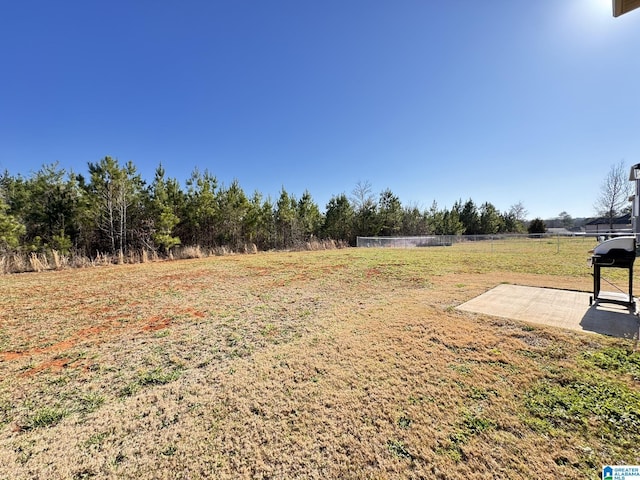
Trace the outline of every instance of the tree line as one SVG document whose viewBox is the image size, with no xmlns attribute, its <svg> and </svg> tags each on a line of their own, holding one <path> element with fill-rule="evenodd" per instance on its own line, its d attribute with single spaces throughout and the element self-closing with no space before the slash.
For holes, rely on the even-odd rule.
<svg viewBox="0 0 640 480">
<path fill-rule="evenodd" d="M 93 256 L 99 253 L 120 254 L 133 250 L 149 250 L 165 256 L 177 245 L 188 245 L 211 249 L 222 246 L 237 251 L 251 247 L 261 250 L 297 248 L 314 239 L 327 239 L 354 244 L 357 236 L 390 236 L 488 234 L 525 231 L 524 218 L 527 212 L 520 202 L 507 212 L 500 212 L 489 201 L 477 206 L 471 199 L 457 202 L 450 208 L 439 208 L 435 201 L 428 209 L 403 204 L 389 188 L 375 197 L 368 182 L 359 182 L 349 196 L 343 193 L 332 197 L 322 212 L 307 190 L 299 199 L 282 188 L 276 200 L 256 192 L 248 196 L 236 180 L 226 187 L 211 172 L 195 169 L 183 187 L 175 178 L 168 177 L 160 164 L 150 184 L 144 181 L 132 161 L 124 164 L 108 156 L 94 163 L 88 163 L 88 175 L 75 174 L 54 164 L 46 165 L 28 177 L 10 175 L 6 170 L 0 179 L 0 252 L 39 253 L 54 250 L 61 253 Z"/>
</svg>

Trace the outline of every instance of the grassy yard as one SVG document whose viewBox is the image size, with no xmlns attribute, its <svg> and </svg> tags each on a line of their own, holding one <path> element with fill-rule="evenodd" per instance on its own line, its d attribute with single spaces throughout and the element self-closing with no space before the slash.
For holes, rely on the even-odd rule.
<svg viewBox="0 0 640 480">
<path fill-rule="evenodd" d="M 0 276 L 0 479 L 161 478 L 417 478 L 466 479 L 597 478 L 603 464 L 640 464 L 640 357 L 634 341 L 566 331 L 458 311 L 454 307 L 503 282 L 590 291 L 592 279 L 586 262 L 592 239 L 547 240 L 543 239 L 411 249 L 351 249 L 293 253 L 270 253 Z"/>
</svg>

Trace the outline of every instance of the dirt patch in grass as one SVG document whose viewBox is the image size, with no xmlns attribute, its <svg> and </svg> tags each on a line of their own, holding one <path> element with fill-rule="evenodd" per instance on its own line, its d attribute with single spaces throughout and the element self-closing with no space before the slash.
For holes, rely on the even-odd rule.
<svg viewBox="0 0 640 480">
<path fill-rule="evenodd" d="M 640 464 L 640 454 L 630 441 L 638 435 L 637 419 L 614 399 L 638 400 L 638 363 L 632 342 L 558 330 L 457 311 L 454 307 L 502 282 L 589 291 L 591 281 L 585 243 L 576 241 L 557 253 L 557 244 L 527 244 L 523 254 L 456 247 L 404 250 L 355 250 L 250 255 L 0 277 L 0 288 L 7 292 L 0 300 L 0 478 L 538 478 L 594 478 L 603 464 Z M 597 388 L 601 395 L 581 395 L 583 391 Z M 606 398 L 605 404 L 596 408 L 597 398 Z"/>
</svg>

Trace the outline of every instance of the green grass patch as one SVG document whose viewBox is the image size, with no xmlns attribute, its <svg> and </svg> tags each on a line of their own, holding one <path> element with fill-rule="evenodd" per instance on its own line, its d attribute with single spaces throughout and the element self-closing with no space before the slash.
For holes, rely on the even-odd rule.
<svg viewBox="0 0 640 480">
<path fill-rule="evenodd" d="M 12 418 L 11 413 L 13 408 L 12 404 L 9 400 L 5 399 L 0 399 L 0 427 L 9 423 L 10 423 Z"/>
<path fill-rule="evenodd" d="M 153 369 L 140 372 L 135 380 L 127 384 L 120 392 L 121 396 L 131 396 L 138 392 L 142 387 L 162 385 L 175 381 L 182 375 L 182 368 L 176 368 L 167 370 L 161 367 L 157 367 Z"/>
<path fill-rule="evenodd" d="M 495 423 L 488 419 L 469 413 L 465 413 L 461 427 L 459 430 L 459 435 L 465 440 L 471 436 L 495 427 Z"/>
<path fill-rule="evenodd" d="M 100 448 L 105 439 L 109 436 L 109 432 L 101 432 L 93 435 L 88 438 L 83 444 L 87 448 L 95 447 Z"/>
<path fill-rule="evenodd" d="M 596 352 L 586 352 L 581 356 L 587 366 L 595 366 L 602 370 L 623 373 L 631 375 L 634 380 L 640 380 L 640 352 L 635 352 L 621 347 L 613 346 L 601 350 Z"/>
<path fill-rule="evenodd" d="M 43 427 L 47 427 L 55 425 L 61 421 L 64 417 L 68 415 L 68 411 L 66 409 L 55 407 L 43 407 L 33 412 L 26 420 L 25 424 L 23 425 L 23 429 L 28 430 Z"/>
<path fill-rule="evenodd" d="M 387 441 L 387 448 L 390 453 L 394 456 L 398 458 L 407 459 L 412 459 L 413 455 L 409 452 L 404 442 L 397 440 L 391 440 Z"/>
<path fill-rule="evenodd" d="M 141 386 L 154 385 L 162 385 L 177 380 L 181 376 L 182 372 L 180 369 L 176 369 L 166 370 L 159 367 L 148 371 L 146 371 L 140 374 L 138 380 Z"/>
<path fill-rule="evenodd" d="M 525 421 L 535 432 L 555 434 L 559 431 L 579 433 L 587 438 L 595 432 L 620 445 L 630 445 L 637 440 L 637 433 L 640 429 L 640 392 L 634 391 L 623 383 L 611 380 L 603 376 L 569 371 L 553 377 L 540 380 L 526 395 L 525 406 L 532 418 Z"/>
<path fill-rule="evenodd" d="M 464 460 L 465 458 L 464 452 L 462 447 L 474 436 L 491 429 L 495 428 L 496 424 L 491 420 L 469 412 L 464 412 L 462 421 L 449 436 L 449 442 L 444 448 L 439 450 L 439 453 L 444 454 L 457 462 Z"/>
<path fill-rule="evenodd" d="M 397 423 L 400 428 L 404 429 L 408 429 L 413 421 L 408 417 L 409 416 L 403 415 L 398 418 Z"/>
<path fill-rule="evenodd" d="M 99 408 L 105 402 L 105 398 L 103 395 L 93 392 L 81 396 L 79 399 L 80 404 L 79 409 L 80 412 L 86 414 L 93 412 Z"/>
</svg>

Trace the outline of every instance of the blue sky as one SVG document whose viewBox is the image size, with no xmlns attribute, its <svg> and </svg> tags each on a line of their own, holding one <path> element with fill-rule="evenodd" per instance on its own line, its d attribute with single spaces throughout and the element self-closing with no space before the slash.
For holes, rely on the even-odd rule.
<svg viewBox="0 0 640 480">
<path fill-rule="evenodd" d="M 357 182 L 370 182 L 375 195 L 389 187 L 406 205 L 450 207 L 457 199 L 492 202 L 501 212 L 521 201 L 532 217 L 550 218 L 565 210 L 574 217 L 592 216 L 600 184 L 612 165 L 622 161 L 629 165 L 640 163 L 640 9 L 613 19 L 610 0 L 363 0 L 283 1 L 205 0 L 25 1 L 3 2 L 0 29 L 0 167 L 24 176 L 56 160 L 63 168 L 86 174 L 86 165 L 107 155 L 133 162 L 148 181 L 161 161 L 169 175 L 183 182 L 194 168 L 208 169 L 227 185 L 236 178 L 249 196 L 255 189 L 276 199 L 282 187 L 299 198 L 307 188 L 322 211 L 333 194 L 351 193 Z"/>
</svg>

